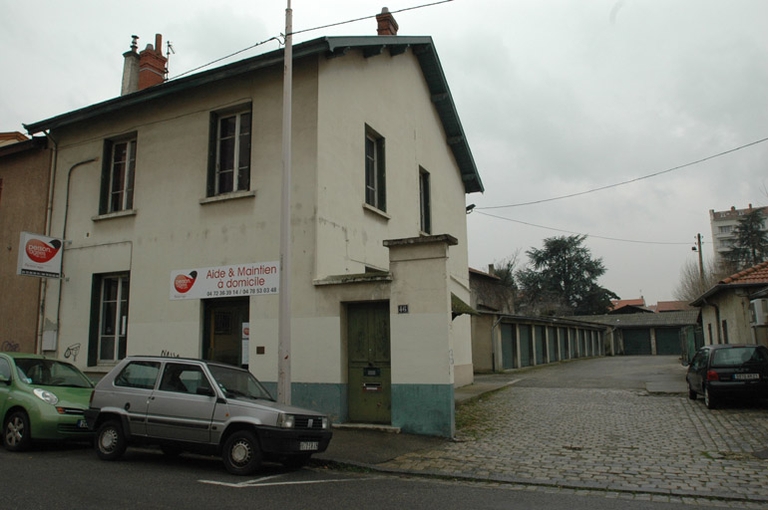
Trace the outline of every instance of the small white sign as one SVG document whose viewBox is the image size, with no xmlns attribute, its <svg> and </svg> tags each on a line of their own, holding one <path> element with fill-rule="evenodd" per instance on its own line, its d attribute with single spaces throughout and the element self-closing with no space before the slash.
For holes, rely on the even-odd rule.
<svg viewBox="0 0 768 510">
<path fill-rule="evenodd" d="M 20 238 L 17 271 L 18 275 L 32 276 L 50 278 L 61 278 L 62 274 L 62 260 L 63 244 L 62 240 L 26 232 L 22 232 Z"/>
</svg>

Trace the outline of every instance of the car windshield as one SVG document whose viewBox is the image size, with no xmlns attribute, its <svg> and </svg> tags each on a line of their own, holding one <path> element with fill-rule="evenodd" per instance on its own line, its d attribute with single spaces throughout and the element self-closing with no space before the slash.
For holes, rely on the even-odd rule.
<svg viewBox="0 0 768 510">
<path fill-rule="evenodd" d="M 766 362 L 768 359 L 763 349 L 760 349 L 756 346 L 746 346 L 744 347 L 738 347 L 723 349 L 719 349 L 715 351 L 712 362 L 712 366 L 719 367 L 727 367 L 738 366 L 746 363 L 761 362 Z"/>
<path fill-rule="evenodd" d="M 15 361 L 19 375 L 23 381 L 28 384 L 50 386 L 68 387 L 89 388 L 93 386 L 92 382 L 83 374 L 72 365 L 54 360 L 31 358 L 17 358 Z"/>
<path fill-rule="evenodd" d="M 250 372 L 234 368 L 231 368 L 219 365 L 209 365 L 210 371 L 219 387 L 224 391 L 228 398 L 232 398 L 245 397 L 243 398 L 274 400 L 270 394 Z"/>
</svg>

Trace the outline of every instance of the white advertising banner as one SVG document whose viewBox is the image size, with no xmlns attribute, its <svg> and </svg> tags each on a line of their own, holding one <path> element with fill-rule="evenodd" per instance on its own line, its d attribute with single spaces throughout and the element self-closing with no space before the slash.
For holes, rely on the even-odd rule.
<svg viewBox="0 0 768 510">
<path fill-rule="evenodd" d="M 279 262 L 263 262 L 259 263 L 180 270 L 172 270 L 170 280 L 170 299 L 194 299 L 228 297 L 238 297 L 256 295 L 277 294 L 279 290 Z"/>
<path fill-rule="evenodd" d="M 51 278 L 61 278 L 62 274 L 62 240 L 26 232 L 22 232 L 20 239 L 17 272 L 18 275 L 22 275 Z"/>
</svg>

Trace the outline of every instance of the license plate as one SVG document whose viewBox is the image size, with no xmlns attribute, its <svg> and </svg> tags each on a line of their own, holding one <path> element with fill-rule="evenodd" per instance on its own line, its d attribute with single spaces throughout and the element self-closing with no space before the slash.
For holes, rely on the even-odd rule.
<svg viewBox="0 0 768 510">
<path fill-rule="evenodd" d="M 85 419 L 80 419 L 79 421 L 78 419 L 76 426 L 79 428 L 87 429 L 88 427 L 87 423 Z"/>
<path fill-rule="evenodd" d="M 734 377 L 733 375 L 734 380 L 756 380 L 760 378 L 760 375 L 757 373 L 747 373 L 745 374 L 734 374 Z"/>
<path fill-rule="evenodd" d="M 306 442 L 302 441 L 304 442 L 300 442 L 300 451 L 315 451 L 319 449 L 319 443 L 317 442 Z"/>
</svg>

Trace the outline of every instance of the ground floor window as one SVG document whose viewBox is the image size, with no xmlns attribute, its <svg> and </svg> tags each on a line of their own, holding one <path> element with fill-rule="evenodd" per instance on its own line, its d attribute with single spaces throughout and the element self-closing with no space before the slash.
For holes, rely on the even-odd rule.
<svg viewBox="0 0 768 510">
<path fill-rule="evenodd" d="M 124 358 L 127 351 L 127 336 L 130 277 L 128 272 L 119 274 L 94 275 L 92 299 L 92 326 L 91 343 L 89 347 L 89 364 L 112 363 Z"/>
</svg>

